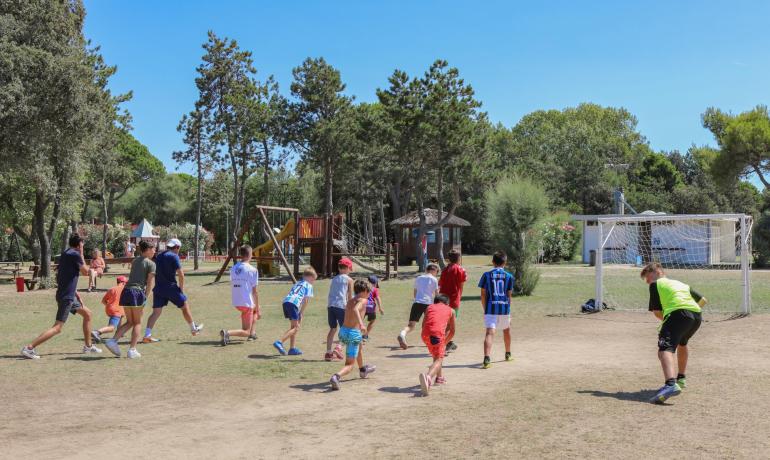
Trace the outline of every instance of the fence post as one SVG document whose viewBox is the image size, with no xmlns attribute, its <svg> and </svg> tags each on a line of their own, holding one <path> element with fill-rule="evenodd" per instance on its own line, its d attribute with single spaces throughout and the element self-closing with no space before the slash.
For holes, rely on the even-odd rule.
<svg viewBox="0 0 770 460">
<path fill-rule="evenodd" d="M 389 280 L 390 278 L 391 266 L 390 267 L 391 261 L 391 245 L 389 242 L 386 246 L 386 267 L 385 280 Z"/>
<path fill-rule="evenodd" d="M 295 211 L 294 214 L 295 225 L 293 254 L 294 258 L 293 262 L 293 266 L 295 277 L 299 278 L 299 259 L 301 247 L 300 242 L 300 216 L 299 211 Z"/>
<path fill-rule="evenodd" d="M 393 266 L 394 276 L 397 277 L 398 275 L 399 253 L 399 243 L 393 243 Z"/>
</svg>

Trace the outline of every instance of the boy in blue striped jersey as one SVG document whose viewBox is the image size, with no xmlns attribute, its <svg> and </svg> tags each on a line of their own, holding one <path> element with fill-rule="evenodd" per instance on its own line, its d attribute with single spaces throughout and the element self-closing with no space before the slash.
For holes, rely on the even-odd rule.
<svg viewBox="0 0 770 460">
<path fill-rule="evenodd" d="M 290 340 L 290 348 L 287 355 L 303 355 L 302 351 L 295 347 L 296 336 L 300 329 L 305 310 L 310 300 L 314 295 L 313 284 L 317 278 L 317 274 L 313 268 L 309 267 L 303 271 L 303 279 L 294 284 L 289 293 L 283 300 L 283 310 L 285 318 L 290 321 L 290 327 L 279 340 L 275 341 L 273 345 L 281 355 L 286 355 L 287 353 L 283 345 L 284 341 Z"/>
<path fill-rule="evenodd" d="M 498 251 L 493 256 L 494 269 L 483 274 L 478 285 L 481 290 L 481 303 L 484 309 L 484 320 L 486 331 L 484 343 L 484 357 L 482 368 L 487 370 L 491 365 L 490 357 L 493 339 L 496 329 L 502 329 L 505 347 L 505 360 L 510 362 L 511 358 L 510 311 L 511 298 L 514 285 L 514 276 L 503 268 L 506 264 L 508 258 L 504 252 Z"/>
</svg>

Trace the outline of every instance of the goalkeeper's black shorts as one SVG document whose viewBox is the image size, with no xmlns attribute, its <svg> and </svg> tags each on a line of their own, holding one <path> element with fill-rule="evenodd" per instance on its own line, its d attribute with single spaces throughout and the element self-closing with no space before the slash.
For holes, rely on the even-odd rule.
<svg viewBox="0 0 770 460">
<path fill-rule="evenodd" d="M 666 351 L 675 352 L 678 345 L 687 345 L 689 340 L 700 327 L 702 320 L 701 313 L 685 310 L 674 310 L 666 319 L 661 326 L 659 333 L 658 344 L 659 351 Z"/>
</svg>

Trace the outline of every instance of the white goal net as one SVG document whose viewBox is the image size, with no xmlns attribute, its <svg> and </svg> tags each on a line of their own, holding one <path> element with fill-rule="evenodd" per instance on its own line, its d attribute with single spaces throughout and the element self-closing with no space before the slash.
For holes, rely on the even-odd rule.
<svg viewBox="0 0 770 460">
<path fill-rule="evenodd" d="M 715 214 L 711 215 L 640 215 L 598 218 L 597 235 L 599 239 L 596 262 L 596 299 L 613 308 L 627 310 L 647 310 L 649 297 L 647 285 L 639 278 L 642 266 L 650 262 L 660 262 L 668 277 L 682 281 L 709 300 L 704 311 L 711 312 L 749 314 L 751 307 L 750 266 L 752 217 L 739 214 Z"/>
</svg>

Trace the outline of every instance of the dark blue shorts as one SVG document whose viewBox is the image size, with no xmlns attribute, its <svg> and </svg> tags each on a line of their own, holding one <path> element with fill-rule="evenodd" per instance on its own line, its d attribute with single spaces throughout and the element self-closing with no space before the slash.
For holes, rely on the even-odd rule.
<svg viewBox="0 0 770 460">
<path fill-rule="evenodd" d="M 77 299 L 57 299 L 57 307 L 56 321 L 66 322 L 70 314 L 76 314 L 78 309 L 80 309 L 82 306 Z"/>
<path fill-rule="evenodd" d="M 124 307 L 142 307 L 146 304 L 146 299 L 145 294 L 143 289 L 127 288 L 122 291 L 119 304 Z"/>
<path fill-rule="evenodd" d="M 335 329 L 342 326 L 344 322 L 345 310 L 340 308 L 332 307 L 328 307 L 327 310 L 328 324 L 330 329 Z"/>
<path fill-rule="evenodd" d="M 283 307 L 284 315 L 286 319 L 297 321 L 300 319 L 300 308 L 292 303 L 288 302 L 284 302 Z"/>
<path fill-rule="evenodd" d="M 166 306 L 170 302 L 179 308 L 182 308 L 187 300 L 187 297 L 178 286 L 174 285 L 175 286 L 167 286 L 159 288 L 156 286 L 153 290 L 153 308 L 161 308 Z"/>
</svg>

